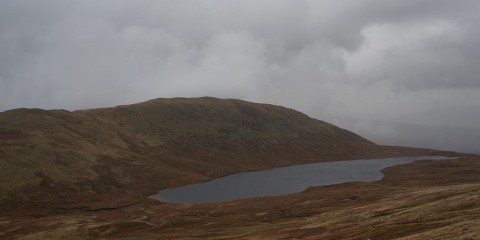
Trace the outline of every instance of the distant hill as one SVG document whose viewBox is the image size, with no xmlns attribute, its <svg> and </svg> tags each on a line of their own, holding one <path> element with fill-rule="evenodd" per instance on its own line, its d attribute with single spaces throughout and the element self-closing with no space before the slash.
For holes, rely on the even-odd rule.
<svg viewBox="0 0 480 240">
<path fill-rule="evenodd" d="M 36 206 L 65 205 L 108 200 L 112 205 L 112 196 L 119 195 L 122 199 L 142 197 L 162 188 L 188 183 L 203 181 L 230 173 L 300 163 L 356 158 L 380 153 L 382 148 L 355 134 L 325 122 L 311 118 L 297 111 L 278 106 L 252 103 L 238 100 L 206 98 L 191 98 L 157 99 L 137 104 L 108 108 L 78 111 L 27 109 L 16 109 L 0 113 L 0 206 Z"/>
<path fill-rule="evenodd" d="M 338 118 L 336 122 L 341 126 L 353 130 L 357 133 L 377 143 L 415 147 L 427 148 L 468 153 L 472 153 L 479 152 L 480 146 L 480 128 L 467 127 L 460 124 L 456 127 L 448 126 L 443 126 L 424 124 L 403 123 L 388 121 L 370 120 L 350 118 Z"/>
</svg>

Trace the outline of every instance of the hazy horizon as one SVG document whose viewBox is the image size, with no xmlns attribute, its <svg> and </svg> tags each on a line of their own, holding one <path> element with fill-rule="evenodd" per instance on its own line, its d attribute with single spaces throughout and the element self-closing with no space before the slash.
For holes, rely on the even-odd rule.
<svg viewBox="0 0 480 240">
<path fill-rule="evenodd" d="M 291 0 L 240 1 L 224 0 L 192 1 L 186 0 L 164 1 L 147 0 L 63 1 L 6 0 L 0 2 L 0 111 L 20 107 L 73 110 L 130 104 L 160 97 L 194 97 L 209 96 L 275 104 L 299 110 L 313 117 L 339 125 L 379 143 L 432 147 L 457 151 L 480 152 L 480 97 L 480 13 L 480 2 L 474 0 L 456 1 L 438 0 L 404 1 L 356 0 L 335 1 Z"/>
</svg>

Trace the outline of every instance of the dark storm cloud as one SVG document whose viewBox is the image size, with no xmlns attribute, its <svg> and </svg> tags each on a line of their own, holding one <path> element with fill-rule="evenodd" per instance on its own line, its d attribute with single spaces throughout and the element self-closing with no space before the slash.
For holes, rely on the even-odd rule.
<svg viewBox="0 0 480 240">
<path fill-rule="evenodd" d="M 448 109 L 454 106 L 474 106 L 480 104 L 480 46 L 480 2 L 476 0 L 449 1 L 445 0 L 347 0 L 341 1 L 319 0 L 267 0 L 261 1 L 207 0 L 203 1 L 183 0 L 168 1 L 148 0 L 58 1 L 6 0 L 0 2 L 0 110 L 19 107 L 63 108 L 74 109 L 126 104 L 158 97 L 191 96 L 216 96 L 274 103 L 296 108 L 316 117 L 342 124 L 341 120 L 346 116 L 404 122 L 411 121 L 428 109 Z M 460 116 L 456 114 L 447 121 L 431 120 L 440 124 L 454 125 Z M 355 130 L 369 125 L 345 124 Z"/>
</svg>

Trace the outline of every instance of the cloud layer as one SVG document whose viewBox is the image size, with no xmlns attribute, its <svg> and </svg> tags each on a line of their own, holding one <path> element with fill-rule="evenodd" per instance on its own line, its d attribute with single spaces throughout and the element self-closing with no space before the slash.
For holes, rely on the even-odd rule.
<svg viewBox="0 0 480 240">
<path fill-rule="evenodd" d="M 301 110 L 312 116 L 341 124 L 344 117 L 412 123 L 419 119 L 430 124 L 455 126 L 462 117 L 456 110 L 445 119 L 429 119 L 422 113 L 432 109 L 448 113 L 450 108 L 480 106 L 480 2 L 476 0 L 449 1 L 445 0 L 347 0 L 341 1 L 319 0 L 207 0 L 203 1 L 185 0 L 166 1 L 158 0 L 101 0 L 64 1 L 6 0 L 0 2 L 0 110 L 22 107 L 81 109 L 132 103 L 158 97 L 192 96 L 211 96 L 242 99 L 284 105 Z M 465 121 L 461 127 L 480 128 L 474 121 Z M 359 130 L 359 126 L 343 123 L 347 127 Z"/>
</svg>

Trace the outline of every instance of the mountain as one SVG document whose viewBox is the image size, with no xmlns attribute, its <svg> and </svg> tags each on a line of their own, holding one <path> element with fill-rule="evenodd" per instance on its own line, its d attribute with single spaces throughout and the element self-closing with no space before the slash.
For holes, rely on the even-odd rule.
<svg viewBox="0 0 480 240">
<path fill-rule="evenodd" d="M 354 158 L 378 152 L 380 147 L 355 134 L 325 122 L 311 118 L 297 111 L 278 106 L 252 103 L 238 100 L 206 98 L 191 98 L 157 99 L 137 104 L 108 108 L 76 111 L 29 109 L 16 109 L 0 113 L 0 207 L 7 208 L 33 206 L 45 207 L 107 201 L 110 205 L 112 200 L 129 202 L 130 198 L 144 197 L 160 189 L 183 184 L 204 181 L 231 173 L 301 163 Z"/>
<path fill-rule="evenodd" d="M 431 150 L 377 145 L 351 132 L 284 107 L 227 99 L 205 98 L 177 98 L 173 99 L 157 99 L 137 104 L 107 108 L 76 111 L 29 109 L 16 109 L 0 113 L 0 239 L 293 239 L 476 239 L 480 237 L 478 222 L 480 181 L 480 156 Z M 384 178 L 374 182 L 355 182 L 319 187 L 311 187 L 300 193 L 278 196 L 202 204 L 171 204 L 149 199 L 150 195 L 164 188 L 206 181 L 232 173 L 305 163 L 338 160 L 422 155 L 451 156 L 457 159 L 437 161 L 421 161 L 383 169 Z"/>
</svg>

